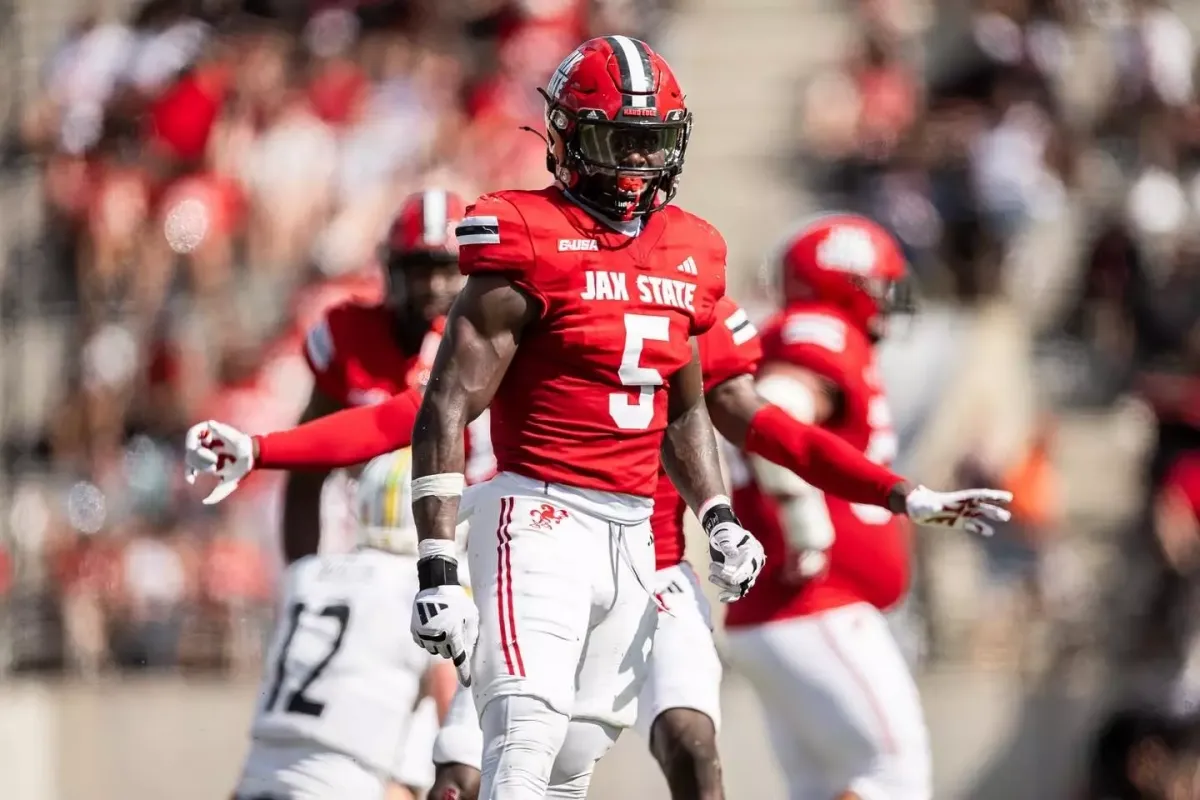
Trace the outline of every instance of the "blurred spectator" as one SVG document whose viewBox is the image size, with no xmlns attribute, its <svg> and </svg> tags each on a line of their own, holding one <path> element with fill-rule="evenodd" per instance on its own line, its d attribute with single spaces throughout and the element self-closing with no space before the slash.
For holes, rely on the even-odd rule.
<svg viewBox="0 0 1200 800">
<path fill-rule="evenodd" d="M 1133 710 L 1116 712 L 1107 719 L 1095 738 L 1090 755 L 1090 778 L 1082 797 L 1088 800 L 1159 798 L 1166 800 L 1184 800 L 1195 797 L 1200 790 L 1197 780 L 1200 749 L 1195 721 L 1176 722 L 1152 713 Z"/>
<path fill-rule="evenodd" d="M 834 172 L 828 180 L 848 195 L 852 206 L 868 188 L 866 182 L 895 155 L 916 121 L 921 102 L 920 87 L 913 69 L 900 54 L 900 45 L 890 31 L 880 26 L 867 26 L 856 51 L 841 66 L 818 75 L 808 86 L 804 99 L 802 128 L 805 149 L 815 160 L 833 162 Z"/>
<path fill-rule="evenodd" d="M 959 484 L 964 485 L 996 485 L 1013 492 L 1012 521 L 997 528 L 992 536 L 979 540 L 985 555 L 988 577 L 987 596 L 982 602 L 987 611 L 977 628 L 973 647 L 976 659 L 985 663 L 1001 657 L 1026 667 L 1041 651 L 1037 625 L 1049 615 L 1048 598 L 1063 595 L 1053 585 L 1060 576 L 1049 574 L 1043 563 L 1054 544 L 1061 521 L 1062 500 L 1059 478 L 1053 465 L 1055 422 L 1046 416 L 1039 423 L 1031 440 L 1011 466 L 993 469 L 977 459 L 969 459 L 960 467 Z"/>
</svg>

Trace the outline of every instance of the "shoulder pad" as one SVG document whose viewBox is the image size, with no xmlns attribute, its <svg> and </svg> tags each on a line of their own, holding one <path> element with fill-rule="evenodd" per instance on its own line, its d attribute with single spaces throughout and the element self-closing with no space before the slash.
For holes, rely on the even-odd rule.
<svg viewBox="0 0 1200 800">
<path fill-rule="evenodd" d="M 722 322 L 734 344 L 740 346 L 748 342 L 758 335 L 758 330 L 749 317 L 745 310 L 727 298 L 723 298 L 717 307 L 718 319 L 723 317 Z"/>
<path fill-rule="evenodd" d="M 744 310 L 728 297 L 721 297 L 716 306 L 716 322 L 710 330 L 698 338 L 701 366 L 703 372 L 705 391 L 711 391 L 724 382 L 745 374 L 755 374 L 762 355 L 762 349 L 757 330 Z"/>
<path fill-rule="evenodd" d="M 549 306 L 549 301 L 540 285 L 545 277 L 535 275 L 538 264 L 529 227 L 516 202 L 526 193 L 506 192 L 482 196 L 467 209 L 466 215 L 456 229 L 456 236 L 459 246 L 459 270 L 465 276 L 490 273 L 503 276 L 539 303 L 543 311 Z"/>
<path fill-rule="evenodd" d="M 528 225 L 510 198 L 499 194 L 482 195 L 467 210 L 465 216 L 456 227 L 456 240 L 462 249 L 460 259 L 464 264 L 464 272 L 473 268 L 482 260 L 486 261 L 507 255 L 524 257 L 530 253 L 530 238 Z"/>
<path fill-rule="evenodd" d="M 314 371 L 321 372 L 327 371 L 333 362 L 335 354 L 334 342 L 328 315 L 323 317 L 308 331 L 305 341 L 305 354 Z"/>
<path fill-rule="evenodd" d="M 783 323 L 780 335 L 782 342 L 785 346 L 812 345 L 836 353 L 843 353 L 847 347 L 847 327 L 845 323 L 833 317 L 815 313 L 796 313 L 788 316 Z"/>
</svg>

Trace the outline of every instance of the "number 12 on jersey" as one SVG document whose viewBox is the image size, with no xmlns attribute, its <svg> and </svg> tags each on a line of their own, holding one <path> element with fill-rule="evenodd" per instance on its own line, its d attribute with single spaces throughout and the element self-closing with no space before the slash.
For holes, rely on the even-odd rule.
<svg viewBox="0 0 1200 800">
<path fill-rule="evenodd" d="M 670 319 L 666 317 L 630 313 L 624 315 L 625 341 L 618 375 L 623 385 L 638 388 L 637 400 L 632 402 L 628 392 L 613 392 L 609 397 L 610 415 L 618 427 L 625 430 L 645 430 L 653 422 L 655 388 L 664 384 L 664 378 L 657 369 L 639 366 L 646 341 L 670 342 Z"/>
<path fill-rule="evenodd" d="M 337 624 L 337 630 L 329 650 L 304 676 L 295 691 L 289 693 L 282 710 L 291 713 L 320 717 L 326 704 L 311 699 L 305 695 L 336 655 L 342 645 L 350 617 L 349 605 L 337 604 L 324 607 L 318 612 L 318 616 L 335 620 Z M 294 603 L 288 610 L 289 622 L 287 632 L 281 645 L 275 666 L 275 677 L 263 707 L 264 713 L 276 710 L 285 678 L 289 651 L 306 609 L 304 603 Z"/>
</svg>

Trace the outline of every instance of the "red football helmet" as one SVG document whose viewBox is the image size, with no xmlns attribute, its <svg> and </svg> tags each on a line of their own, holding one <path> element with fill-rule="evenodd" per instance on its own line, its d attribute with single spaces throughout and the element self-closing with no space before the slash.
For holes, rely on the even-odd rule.
<svg viewBox="0 0 1200 800">
<path fill-rule="evenodd" d="M 900 292 L 906 276 L 906 260 L 899 244 L 882 226 L 863 216 L 846 213 L 833 213 L 810 220 L 782 242 L 774 265 L 781 270 L 783 295 L 786 303 L 820 302 L 837 307 L 856 325 L 873 338 L 884 335 L 887 314 L 905 303 Z"/>
<path fill-rule="evenodd" d="M 666 61 L 642 41 L 623 36 L 608 36 L 587 40 L 561 62 L 542 93 L 545 99 L 548 143 L 547 167 L 577 200 L 600 213 L 616 219 L 631 219 L 660 209 L 673 199 L 683 164 L 692 118 L 685 105 L 683 92 Z"/>
<path fill-rule="evenodd" d="M 458 251 L 455 229 L 465 216 L 466 205 L 458 195 L 440 189 L 428 189 L 407 197 L 390 227 L 379 256 L 386 278 L 388 304 L 405 325 L 411 325 L 413 338 L 424 335 L 427 325 L 447 313 L 459 288 Z"/>
<path fill-rule="evenodd" d="M 411 264 L 456 263 L 458 258 L 458 248 L 454 229 L 465 215 L 466 205 L 458 195 L 441 189 L 428 189 L 406 197 L 389 229 L 382 249 L 381 260 L 386 268 L 402 268 Z"/>
</svg>

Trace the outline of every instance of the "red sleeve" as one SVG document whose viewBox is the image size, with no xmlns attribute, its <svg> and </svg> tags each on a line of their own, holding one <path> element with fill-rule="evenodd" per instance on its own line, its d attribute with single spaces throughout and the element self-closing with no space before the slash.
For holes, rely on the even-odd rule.
<svg viewBox="0 0 1200 800">
<path fill-rule="evenodd" d="M 1195 515 L 1200 518 L 1200 459 L 1194 457 L 1184 456 L 1175 462 L 1165 478 L 1164 485 L 1168 491 L 1174 491 L 1180 498 L 1184 500 Z"/>
<path fill-rule="evenodd" d="M 856 346 L 855 331 L 835 316 L 817 312 L 795 312 L 787 315 L 773 324 L 769 333 L 764 336 L 763 361 L 781 361 L 807 369 L 844 389 L 856 384 L 858 377 L 852 372 L 854 359 L 852 352 Z"/>
<path fill-rule="evenodd" d="M 698 336 L 706 332 L 719 322 L 722 304 L 726 290 L 727 245 L 723 237 L 714 227 L 704 220 L 681 211 L 691 223 L 691 233 L 695 255 L 698 283 L 692 329 L 688 332 L 693 336 Z"/>
<path fill-rule="evenodd" d="M 887 508 L 889 494 L 893 488 L 904 481 L 902 477 L 868 460 L 865 455 L 839 436 L 819 427 L 800 423 L 776 405 L 766 404 L 752 418 L 745 442 L 746 451 L 763 457 L 794 472 L 800 478 L 826 493 L 854 503 L 869 504 Z"/>
<path fill-rule="evenodd" d="M 308 331 L 305 339 L 304 352 L 305 359 L 313 375 L 317 388 L 330 399 L 343 405 L 347 404 L 348 387 L 345 376 L 344 364 L 335 342 L 335 331 L 339 330 L 340 308 L 334 308 Z"/>
<path fill-rule="evenodd" d="M 704 378 L 704 391 L 709 392 L 722 383 L 744 374 L 754 375 L 762 355 L 762 345 L 756 328 L 747 315 L 731 298 L 721 298 L 716 307 L 716 324 L 698 338 L 701 367 Z"/>
<path fill-rule="evenodd" d="M 523 292 L 538 302 L 544 312 L 549 306 L 548 299 L 533 277 L 537 262 L 529 227 L 517 206 L 512 201 L 500 194 L 483 195 L 467 209 L 466 215 L 456 228 L 456 237 L 459 248 L 459 265 L 461 273 L 468 277 L 475 274 L 501 274 Z"/>
<path fill-rule="evenodd" d="M 419 391 L 411 389 L 394 396 L 383 403 L 346 409 L 291 429 L 256 437 L 258 446 L 257 467 L 269 469 L 329 469 L 354 465 L 411 444 L 413 426 L 422 397 Z"/>
</svg>

